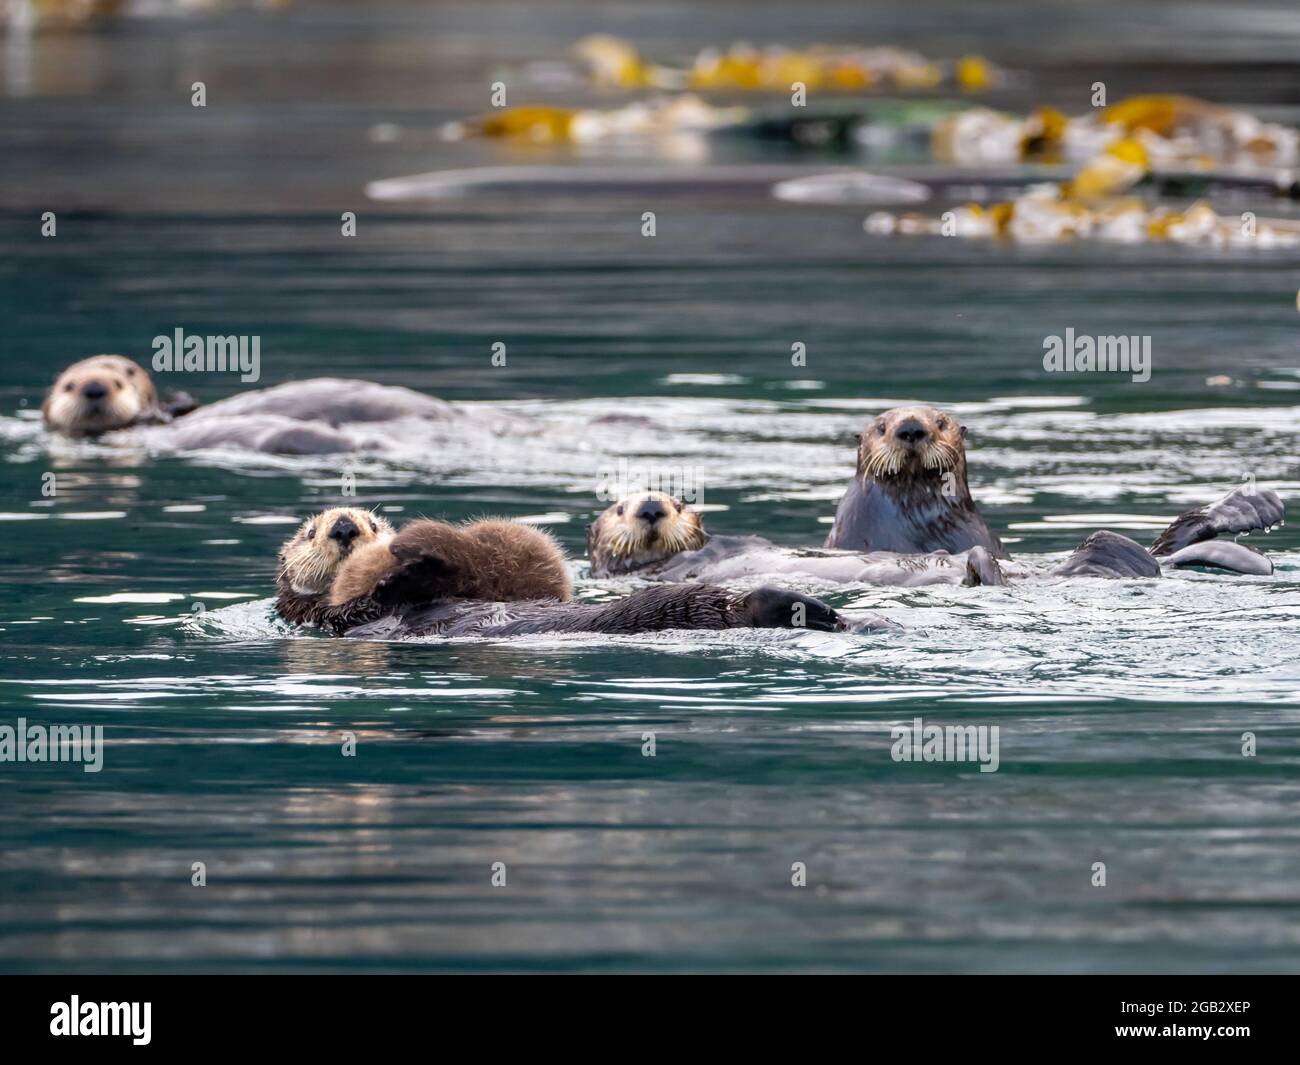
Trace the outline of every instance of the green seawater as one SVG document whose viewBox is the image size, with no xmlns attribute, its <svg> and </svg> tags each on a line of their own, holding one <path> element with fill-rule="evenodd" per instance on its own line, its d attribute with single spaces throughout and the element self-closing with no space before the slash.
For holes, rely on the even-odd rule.
<svg viewBox="0 0 1300 1065">
<path fill-rule="evenodd" d="M 801 588 L 905 626 L 885 635 L 758 632 L 372 643 L 292 632 L 269 609 L 277 548 L 306 514 L 346 501 L 381 507 L 392 519 L 505 515 L 539 521 L 579 560 L 602 476 L 624 463 L 689 475 L 711 530 L 818 546 L 853 466 L 854 434 L 879 409 L 912 400 L 951 408 L 969 428 L 972 491 L 1014 554 L 1055 557 L 1101 526 L 1147 541 L 1169 518 L 1250 478 L 1295 500 L 1300 407 L 1295 252 L 1082 245 L 1041 248 L 866 237 L 860 209 L 777 203 L 764 192 L 521 194 L 395 205 L 365 200 L 366 181 L 446 167 L 588 162 L 555 150 L 441 141 L 440 124 L 481 108 L 494 75 L 610 27 L 673 54 L 714 40 L 895 39 L 939 55 L 976 49 L 1026 73 L 1000 105 L 1086 100 L 1090 56 L 1121 91 L 1171 87 L 1297 119 L 1277 70 L 1295 71 L 1296 14 L 1258 4 L 1124 5 L 861 5 L 631 5 L 613 28 L 596 4 L 332 7 L 135 22 L 6 47 L 0 126 L 0 723 L 103 726 L 103 768 L 0 761 L 0 970 L 29 972 L 258 971 L 1300 971 L 1300 540 L 1291 524 L 1254 539 L 1278 565 L 1271 578 L 1185 572 L 1148 582 L 1068 581 L 984 589 Z M 64 364 L 102 350 L 148 359 L 152 337 L 175 330 L 261 336 L 261 386 L 325 373 L 380 381 L 525 414 L 537 431 L 462 442 L 400 428 L 386 447 L 353 457 L 279 458 L 51 441 L 35 419 L 43 389 Z M 1043 373 L 1043 338 L 1065 331 L 1152 337 L 1152 379 Z M 1000 765 L 894 762 L 890 729 L 914 721 L 999 728 Z M 249 386 L 216 374 L 159 376 L 209 402 Z M 749 145 L 722 161 L 825 162 Z M 580 597 L 602 598 L 633 586 L 591 581 L 577 568 Z M 1287 203 L 1246 199 L 1231 208 L 1294 215 Z M 189 84 L 207 79 L 208 108 L 189 107 Z M 614 408 L 646 423 L 591 426 Z M 395 142 L 368 136 L 383 121 L 403 127 Z M 58 237 L 40 237 L 44 210 L 58 213 Z M 357 237 L 340 236 L 341 212 L 357 212 Z"/>
</svg>

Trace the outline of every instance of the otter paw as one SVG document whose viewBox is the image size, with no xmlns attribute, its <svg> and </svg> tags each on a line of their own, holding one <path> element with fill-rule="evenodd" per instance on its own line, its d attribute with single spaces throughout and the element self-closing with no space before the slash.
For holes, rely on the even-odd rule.
<svg viewBox="0 0 1300 1065">
<path fill-rule="evenodd" d="M 997 561 L 985 548 L 977 546 L 970 550 L 967 557 L 965 577 L 962 582 L 963 586 L 1005 586 L 1007 581 Z"/>
<path fill-rule="evenodd" d="M 777 628 L 805 628 L 820 631 L 845 631 L 848 627 L 846 621 L 831 607 L 818 599 L 774 587 L 762 587 L 748 594 L 742 601 L 745 619 L 750 627 Z"/>
</svg>

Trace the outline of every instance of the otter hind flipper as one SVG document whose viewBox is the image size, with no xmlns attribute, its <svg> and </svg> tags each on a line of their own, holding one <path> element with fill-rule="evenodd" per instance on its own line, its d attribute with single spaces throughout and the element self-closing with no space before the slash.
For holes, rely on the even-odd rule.
<svg viewBox="0 0 1300 1065">
<path fill-rule="evenodd" d="M 1273 564 L 1266 555 L 1246 545 L 1231 541 L 1211 540 L 1192 544 L 1175 552 L 1162 560 L 1175 567 L 1203 567 L 1219 569 L 1242 574 L 1267 576 L 1274 572 Z"/>
<path fill-rule="evenodd" d="M 1235 489 L 1219 501 L 1184 513 L 1174 520 L 1158 537 L 1151 550 L 1155 556 L 1168 556 L 1189 545 L 1213 539 L 1220 534 L 1238 534 L 1269 529 L 1285 520 L 1285 507 L 1280 497 L 1273 491 L 1252 486 L 1243 486 Z"/>
</svg>

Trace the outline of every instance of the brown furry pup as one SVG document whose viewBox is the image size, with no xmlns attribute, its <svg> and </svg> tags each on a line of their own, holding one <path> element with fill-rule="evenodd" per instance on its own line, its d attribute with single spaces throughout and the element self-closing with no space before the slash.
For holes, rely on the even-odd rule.
<svg viewBox="0 0 1300 1065">
<path fill-rule="evenodd" d="M 400 570 L 408 581 L 417 570 L 428 598 L 454 598 L 499 601 L 535 599 L 570 600 L 572 592 L 571 580 L 563 551 L 550 535 L 531 526 L 506 520 L 487 519 L 459 525 L 421 518 L 402 528 L 391 541 L 355 554 L 341 566 L 328 598 L 332 607 L 373 594 L 377 586 Z"/>
<path fill-rule="evenodd" d="M 161 405 L 149 372 L 131 360 L 119 355 L 101 354 L 82 360 L 63 370 L 47 394 L 41 408 L 46 428 L 72 436 L 88 436 L 149 422 L 165 422 L 194 408 L 197 404 L 185 393 L 174 393 Z"/>
<path fill-rule="evenodd" d="M 605 577 L 632 572 L 649 564 L 665 560 L 680 552 L 698 550 L 708 542 L 700 516 L 681 501 L 661 492 L 647 491 L 626 496 L 606 509 L 587 529 L 587 549 L 593 577 Z"/>
<path fill-rule="evenodd" d="M 277 610 L 287 621 L 315 624 L 338 631 L 407 607 L 450 598 L 501 602 L 516 600 L 569 600 L 573 591 L 565 554 L 550 535 L 530 526 L 505 520 L 484 520 L 458 525 L 426 519 L 415 520 L 395 534 L 382 518 L 351 508 L 339 508 L 309 519 L 280 552 Z"/>
</svg>

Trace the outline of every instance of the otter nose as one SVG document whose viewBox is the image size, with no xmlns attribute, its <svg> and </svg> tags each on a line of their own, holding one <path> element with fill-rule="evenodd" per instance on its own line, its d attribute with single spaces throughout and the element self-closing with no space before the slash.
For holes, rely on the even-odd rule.
<svg viewBox="0 0 1300 1065">
<path fill-rule="evenodd" d="M 329 538 L 338 542 L 341 547 L 349 547 L 352 541 L 360 534 L 361 530 L 353 520 L 345 516 L 336 520 L 329 534 Z"/>
<path fill-rule="evenodd" d="M 99 381 L 93 380 L 86 383 L 82 389 L 82 393 L 85 398 L 92 400 L 99 400 L 105 397 L 107 393 L 106 387 Z"/>
<path fill-rule="evenodd" d="M 647 522 L 652 525 L 666 516 L 667 511 L 661 502 L 654 500 L 646 500 L 637 508 L 636 517 Z"/>
<path fill-rule="evenodd" d="M 909 445 L 914 445 L 928 436 L 928 432 L 917 419 L 909 418 L 898 426 L 894 434 L 897 439 Z"/>
</svg>

